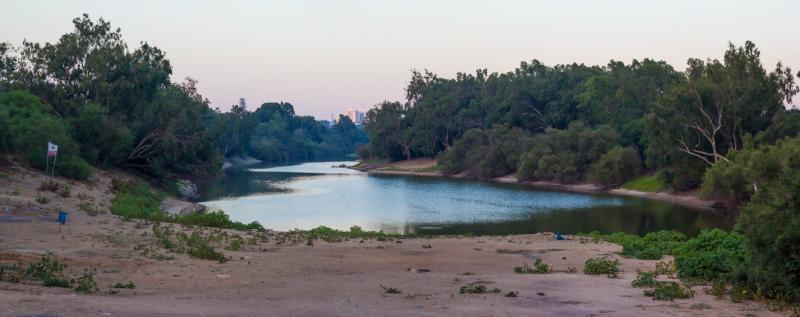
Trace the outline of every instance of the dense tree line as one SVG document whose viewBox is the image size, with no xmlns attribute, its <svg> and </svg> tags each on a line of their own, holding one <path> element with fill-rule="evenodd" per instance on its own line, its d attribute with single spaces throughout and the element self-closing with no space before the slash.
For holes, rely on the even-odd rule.
<svg viewBox="0 0 800 317">
<path fill-rule="evenodd" d="M 34 168 L 43 168 L 46 144 L 50 140 L 60 145 L 57 173 L 79 179 L 88 177 L 91 173 L 91 166 L 136 168 L 158 178 L 218 171 L 224 155 L 249 155 L 271 162 L 339 157 L 353 152 L 358 144 L 366 142 L 366 134 L 344 118 L 331 128 L 309 116 L 296 116 L 290 103 L 266 103 L 252 113 L 235 107 L 231 112 L 217 113 L 209 108 L 209 101 L 198 93 L 195 80 L 188 78 L 182 83 L 171 83 L 172 67 L 164 52 L 146 42 L 132 49 L 122 39 L 121 31 L 102 19 L 94 21 L 85 15 L 74 20 L 74 30 L 62 36 L 54 43 L 35 43 L 26 41 L 19 47 L 0 42 L 0 152 L 23 154 Z"/>
<path fill-rule="evenodd" d="M 605 66 L 588 66 L 581 64 L 547 66 L 535 60 L 507 73 L 490 73 L 480 69 L 474 74 L 458 73 L 455 79 L 445 79 L 429 72 L 412 72 L 405 102 L 384 102 L 368 112 L 366 127 L 372 137 L 368 146 L 361 150 L 362 157 L 377 157 L 395 160 L 419 157 L 437 157 L 446 174 L 466 172 L 484 178 L 514 172 L 523 179 L 553 180 L 566 183 L 589 180 L 589 170 L 604 156 L 603 164 L 625 169 L 623 177 L 594 173 L 593 180 L 613 186 L 644 172 L 659 171 L 664 180 L 676 190 L 697 189 L 707 168 L 727 159 L 726 152 L 742 148 L 744 136 L 770 130 L 772 140 L 798 132 L 798 124 L 789 118 L 796 115 L 783 106 L 797 91 L 792 72 L 780 64 L 770 73 L 760 63 L 760 51 L 749 41 L 743 47 L 730 46 L 722 60 L 689 59 L 687 70 L 681 72 L 664 62 L 647 59 L 626 64 L 614 60 Z M 503 154 L 504 160 L 482 157 L 500 148 L 522 146 Z M 498 136 L 512 131 L 516 136 L 507 147 Z M 603 156 L 614 149 L 613 155 Z"/>
<path fill-rule="evenodd" d="M 337 121 L 330 127 L 311 116 L 296 116 L 292 105 L 288 103 L 265 103 L 253 112 L 249 112 L 235 105 L 230 112 L 221 114 L 219 143 L 222 153 L 227 156 L 251 156 L 266 162 L 304 161 L 343 157 L 355 153 L 356 147 L 367 142 L 367 135 L 365 131 L 354 124 L 348 116 L 340 115 Z"/>
<path fill-rule="evenodd" d="M 800 301 L 800 110 L 785 108 L 799 91 L 791 70 L 779 63 L 773 71 L 766 70 L 760 62 L 760 53 L 753 43 L 747 42 L 741 48 L 731 44 L 721 60 L 690 59 L 685 71 L 677 71 L 666 63 L 647 59 L 626 64 L 614 61 L 603 67 L 578 64 L 546 66 L 537 61 L 522 64 L 512 72 L 498 74 L 480 70 L 473 74 L 460 73 L 453 79 L 445 79 L 429 72 L 412 72 L 405 102 L 383 102 L 368 112 L 366 125 L 371 137 L 369 144 L 360 150 L 360 156 L 396 160 L 420 157 L 436 157 L 440 171 L 446 174 L 460 174 L 483 179 L 512 174 L 523 180 L 545 180 L 567 183 L 587 181 L 614 186 L 644 175 L 643 179 L 656 179 L 675 190 L 693 190 L 702 186 L 701 193 L 740 207 L 735 231 L 744 239 L 723 239 L 725 248 L 738 251 L 718 254 L 710 251 L 714 245 L 696 245 L 696 255 L 715 265 L 722 263 L 731 267 L 722 279 L 764 297 Z"/>
</svg>

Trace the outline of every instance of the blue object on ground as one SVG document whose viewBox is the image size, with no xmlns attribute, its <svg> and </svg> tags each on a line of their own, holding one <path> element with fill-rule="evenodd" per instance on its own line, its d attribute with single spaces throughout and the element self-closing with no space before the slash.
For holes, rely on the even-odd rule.
<svg viewBox="0 0 800 317">
<path fill-rule="evenodd" d="M 556 232 L 556 236 L 555 239 L 558 240 L 565 240 L 565 238 L 561 235 L 560 231 L 558 232 Z"/>
<path fill-rule="evenodd" d="M 59 221 L 62 225 L 66 224 L 66 223 L 68 219 L 68 213 L 64 211 L 60 211 L 59 213 L 59 217 L 58 219 Z"/>
</svg>

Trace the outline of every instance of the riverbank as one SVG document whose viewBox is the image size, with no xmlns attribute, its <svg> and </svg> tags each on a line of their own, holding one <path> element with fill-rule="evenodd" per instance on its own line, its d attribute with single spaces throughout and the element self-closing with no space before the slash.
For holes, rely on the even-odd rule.
<svg viewBox="0 0 800 317">
<path fill-rule="evenodd" d="M 564 184 L 547 181 L 521 181 L 513 174 L 489 179 L 483 181 L 505 184 L 516 184 L 528 186 L 535 188 L 582 193 L 597 193 L 657 200 L 702 210 L 718 212 L 726 212 L 725 205 L 717 201 L 705 199 L 694 193 L 676 193 L 664 191 L 655 193 L 618 188 L 606 188 L 596 184 L 586 183 Z M 464 179 L 472 179 L 467 175 L 463 174 L 451 175 L 445 175 L 436 171 L 436 160 L 429 158 L 420 158 L 405 161 L 368 163 L 352 167 L 372 174 L 417 176 L 432 177 L 446 177 Z"/>
<path fill-rule="evenodd" d="M 15 265 L 24 268 L 47 252 L 53 252 L 59 261 L 67 266 L 64 273 L 71 276 L 91 271 L 98 288 L 97 293 L 83 294 L 70 289 L 43 286 L 38 282 L 26 280 L 16 283 L 3 279 L 0 284 L 0 315 L 98 316 L 352 316 L 363 315 L 396 316 L 422 315 L 429 316 L 583 316 L 609 314 L 617 316 L 738 315 L 778 316 L 784 313 L 767 310 L 764 303 L 749 301 L 738 303 L 717 299 L 705 292 L 710 286 L 693 286 L 696 296 L 672 302 L 656 301 L 643 295 L 643 289 L 630 286 L 638 270 L 654 270 L 658 260 L 639 260 L 618 256 L 621 246 L 567 235 L 567 240 L 555 240 L 551 233 L 499 236 L 450 236 L 399 238 L 356 238 L 335 242 L 307 238 L 291 232 L 222 230 L 175 225 L 173 230 L 189 235 L 193 232 L 210 235 L 241 238 L 242 244 L 237 248 L 214 246 L 228 260 L 222 263 L 168 250 L 152 224 L 136 221 L 125 221 L 106 212 L 113 197 L 112 180 L 134 177 L 121 172 L 99 170 L 89 182 L 73 182 L 57 177 L 58 182 L 70 185 L 70 196 L 36 189 L 41 183 L 41 174 L 23 168 L 2 166 L 0 171 L 0 266 L 7 268 Z M 620 261 L 621 275 L 616 278 L 582 273 L 586 259 L 607 256 Z M 552 272 L 545 274 L 516 274 L 513 267 L 534 263 L 538 259 L 551 266 Z M 478 285 L 500 289 L 500 293 L 460 294 L 461 287 Z M 70 226 L 59 228 L 56 220 L 58 210 L 70 211 Z M 112 287 L 118 283 L 136 285 L 133 289 Z M 90 203 L 94 210 L 81 208 L 80 203 Z M 510 292 L 517 292 L 515 297 L 505 297 Z"/>
</svg>

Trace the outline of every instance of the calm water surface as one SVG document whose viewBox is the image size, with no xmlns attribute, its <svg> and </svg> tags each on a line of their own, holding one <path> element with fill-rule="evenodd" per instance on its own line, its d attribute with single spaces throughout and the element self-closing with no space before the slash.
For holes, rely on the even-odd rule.
<svg viewBox="0 0 800 317">
<path fill-rule="evenodd" d="M 349 169 L 331 167 L 342 164 L 352 165 L 357 162 L 316 162 L 288 166 L 251 168 L 229 170 L 218 179 L 201 186 L 202 203 L 212 209 L 223 209 L 232 219 L 244 222 L 258 221 L 268 228 L 279 230 L 308 229 L 322 225 L 344 230 L 356 224 L 365 229 L 389 232 L 503 234 L 560 231 L 566 233 L 597 231 L 606 232 L 622 231 L 639 234 L 665 229 L 674 229 L 692 235 L 701 229 L 715 227 L 727 228 L 730 222 L 720 215 L 656 201 L 606 195 L 584 194 L 540 190 L 518 185 L 504 185 L 483 182 L 423 177 L 399 176 L 376 176 Z"/>
</svg>

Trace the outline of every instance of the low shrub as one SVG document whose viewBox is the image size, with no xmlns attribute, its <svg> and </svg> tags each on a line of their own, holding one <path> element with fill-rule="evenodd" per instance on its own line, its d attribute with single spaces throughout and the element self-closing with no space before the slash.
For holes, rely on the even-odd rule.
<svg viewBox="0 0 800 317">
<path fill-rule="evenodd" d="M 495 293 L 499 293 L 503 291 L 498 288 L 496 288 L 488 289 L 485 285 L 479 284 L 474 284 L 476 285 L 471 285 L 463 286 L 459 289 L 459 293 L 462 294 L 474 294 Z"/>
<path fill-rule="evenodd" d="M 46 191 L 57 192 L 61 185 L 60 183 L 52 180 L 44 180 L 46 181 L 42 181 L 37 189 L 39 191 Z"/>
<path fill-rule="evenodd" d="M 694 291 L 687 287 L 680 284 L 676 282 L 670 281 L 659 281 L 653 290 L 645 290 L 644 293 L 645 296 L 654 298 L 652 300 L 661 300 L 672 301 L 675 299 L 681 299 L 690 298 L 694 296 Z"/>
<path fill-rule="evenodd" d="M 71 195 L 71 188 L 67 185 L 63 185 L 65 186 L 61 186 L 57 193 L 60 197 L 65 198 L 69 198 Z"/>
<path fill-rule="evenodd" d="M 223 263 L 227 261 L 227 258 L 221 253 L 217 251 L 212 247 L 205 243 L 201 243 L 196 246 L 191 247 L 187 250 L 187 254 L 193 257 L 202 259 L 215 260 L 219 262 L 219 263 Z"/>
<path fill-rule="evenodd" d="M 50 201 L 50 199 L 46 197 L 41 195 L 37 195 L 36 199 L 34 200 L 38 203 L 43 204 L 48 204 Z"/>
<path fill-rule="evenodd" d="M 235 251 L 239 251 L 241 247 L 242 243 L 242 240 L 240 239 L 232 239 L 226 247 L 227 250 Z"/>
<path fill-rule="evenodd" d="M 92 216 L 97 216 L 100 212 L 90 204 L 85 202 L 83 202 L 78 205 L 79 210 L 80 210 L 86 213 L 87 215 Z"/>
<path fill-rule="evenodd" d="M 669 262 L 661 261 L 656 264 L 655 274 L 658 275 L 666 275 L 671 277 L 675 275 L 676 274 L 676 270 L 675 263 L 672 261 Z"/>
<path fill-rule="evenodd" d="M 25 277 L 44 280 L 61 276 L 62 272 L 67 267 L 59 261 L 52 252 L 46 252 L 39 262 L 35 262 L 30 264 L 25 273 Z"/>
<path fill-rule="evenodd" d="M 117 283 L 112 286 L 112 288 L 123 289 L 135 289 L 136 287 L 136 286 L 133 282 L 129 282 L 127 283 Z"/>
<path fill-rule="evenodd" d="M 610 259 L 606 256 L 601 257 L 591 258 L 585 262 L 584 273 L 591 275 L 599 275 L 604 274 L 611 278 L 616 278 L 619 271 L 619 260 L 615 259 Z"/>
<path fill-rule="evenodd" d="M 514 268 L 514 272 L 520 274 L 544 274 L 550 272 L 550 266 L 542 262 L 542 260 L 537 258 L 534 264 L 534 267 L 531 267 L 527 264 L 523 264 L 522 266 L 518 266 Z"/>
<path fill-rule="evenodd" d="M 94 277 L 94 273 L 87 271 L 83 273 L 78 278 L 72 281 L 73 287 L 74 290 L 83 293 L 93 293 L 98 291 Z"/>
<path fill-rule="evenodd" d="M 58 287 L 69 288 L 71 285 L 70 281 L 63 277 L 63 272 L 66 266 L 59 261 L 52 252 L 47 252 L 42 257 L 40 261 L 29 264 L 29 265 L 25 272 L 24 277 L 34 279 L 41 280 L 44 286 L 49 287 Z"/>
<path fill-rule="evenodd" d="M 634 287 L 655 287 L 659 281 L 656 280 L 657 274 L 654 272 L 641 271 L 637 273 L 636 279 L 630 284 Z"/>
</svg>

